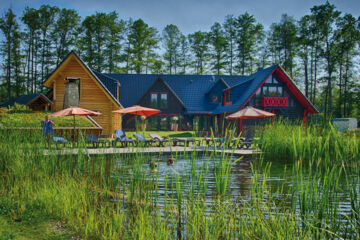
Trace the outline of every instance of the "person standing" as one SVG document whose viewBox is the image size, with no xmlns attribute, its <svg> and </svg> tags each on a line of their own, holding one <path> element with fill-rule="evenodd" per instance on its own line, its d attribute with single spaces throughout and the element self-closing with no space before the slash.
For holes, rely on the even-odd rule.
<svg viewBox="0 0 360 240">
<path fill-rule="evenodd" d="M 50 147 L 50 141 L 51 137 L 53 134 L 53 126 L 55 126 L 55 125 L 50 119 L 48 115 L 45 116 L 45 121 L 42 121 L 42 129 L 44 136 L 46 136 L 48 144 L 49 149 Z"/>
</svg>

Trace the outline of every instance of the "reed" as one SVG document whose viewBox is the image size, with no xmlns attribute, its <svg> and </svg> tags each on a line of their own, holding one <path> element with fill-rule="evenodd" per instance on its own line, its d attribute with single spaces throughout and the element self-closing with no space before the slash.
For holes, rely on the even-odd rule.
<svg viewBox="0 0 360 240">
<path fill-rule="evenodd" d="M 218 154 L 211 148 L 200 155 L 197 151 L 189 153 L 174 153 L 171 157 L 176 159 L 175 166 L 167 166 L 165 157 L 161 154 L 153 155 L 142 152 L 132 154 L 113 156 L 88 157 L 85 150 L 86 144 L 80 141 L 77 145 L 80 154 L 72 157 L 57 155 L 44 155 L 45 143 L 42 136 L 35 131 L 31 137 L 20 133 L 2 132 L 0 136 L 0 215 L 12 222 L 23 222 L 29 224 L 35 219 L 47 217 L 60 220 L 74 232 L 74 236 L 89 239 L 343 239 L 356 239 L 360 237 L 359 228 L 360 203 L 359 196 L 359 138 L 354 134 L 337 133 L 330 125 L 320 129 L 312 127 L 307 128 L 284 122 L 267 126 L 257 134 L 263 155 L 251 162 L 251 180 L 249 193 L 246 197 L 231 196 L 231 187 L 233 179 L 233 171 L 243 161 L 230 154 Z M 288 180 L 274 185 L 272 177 L 273 165 L 280 159 L 285 159 L 290 168 L 284 170 L 283 178 Z M 11 234 L 0 229 L 0 239 Z M 229 142 L 233 138 L 233 134 L 227 134 L 224 141 Z M 183 158 L 189 160 L 181 166 L 176 165 Z M 150 165 L 153 161 L 157 164 L 155 172 Z M 348 204 L 344 211 L 344 202 Z"/>
</svg>

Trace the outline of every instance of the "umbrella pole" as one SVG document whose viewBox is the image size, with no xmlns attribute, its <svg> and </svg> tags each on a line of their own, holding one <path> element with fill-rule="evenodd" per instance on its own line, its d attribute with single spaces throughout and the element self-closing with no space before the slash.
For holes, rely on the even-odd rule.
<svg viewBox="0 0 360 240">
<path fill-rule="evenodd" d="M 74 127 L 73 132 L 73 140 L 75 143 L 75 115 L 73 115 L 73 123 Z"/>
<path fill-rule="evenodd" d="M 243 123 L 241 118 L 240 120 L 240 134 L 242 133 L 243 127 Z"/>
</svg>

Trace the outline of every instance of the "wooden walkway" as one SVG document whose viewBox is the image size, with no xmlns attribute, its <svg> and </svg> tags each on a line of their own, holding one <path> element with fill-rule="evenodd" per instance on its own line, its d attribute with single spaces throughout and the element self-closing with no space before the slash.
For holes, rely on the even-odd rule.
<svg viewBox="0 0 360 240">
<path fill-rule="evenodd" d="M 187 152 L 191 152 L 195 151 L 200 152 L 209 151 L 213 151 L 213 149 L 206 148 L 202 147 L 190 147 L 176 146 L 174 147 L 166 146 L 164 147 L 141 147 L 135 148 L 137 147 L 113 148 L 100 148 L 80 149 L 84 153 L 84 154 L 95 155 L 121 154 L 142 153 L 172 153 L 179 152 L 177 153 Z M 240 156 L 246 155 L 249 156 L 255 154 L 259 154 L 260 152 L 255 150 L 247 149 L 236 150 L 228 149 L 225 150 L 221 149 L 217 149 L 216 152 L 219 153 L 226 152 L 224 153 Z M 68 148 L 69 149 L 62 149 L 58 150 L 54 149 L 47 149 L 44 151 L 44 155 L 78 155 L 79 149 L 72 149 Z"/>
</svg>

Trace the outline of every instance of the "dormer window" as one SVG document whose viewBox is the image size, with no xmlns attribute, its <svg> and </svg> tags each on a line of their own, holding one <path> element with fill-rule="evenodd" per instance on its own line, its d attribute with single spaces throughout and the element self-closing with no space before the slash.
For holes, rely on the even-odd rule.
<svg viewBox="0 0 360 240">
<path fill-rule="evenodd" d="M 232 104 L 230 94 L 230 89 L 226 90 L 225 90 L 223 94 L 223 105 L 227 105 Z"/>
</svg>

